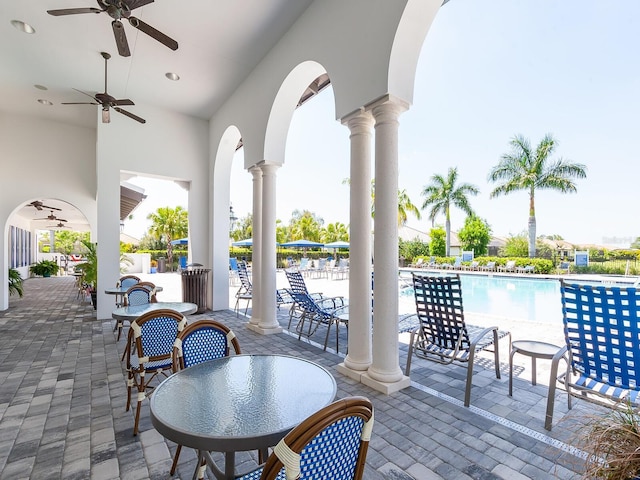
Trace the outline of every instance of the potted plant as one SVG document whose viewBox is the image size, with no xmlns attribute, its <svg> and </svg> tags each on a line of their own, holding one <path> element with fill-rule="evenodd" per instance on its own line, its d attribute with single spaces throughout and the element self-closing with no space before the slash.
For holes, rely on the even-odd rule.
<svg viewBox="0 0 640 480">
<path fill-rule="evenodd" d="M 86 261 L 75 266 L 75 268 L 83 273 L 82 282 L 87 285 L 87 289 L 91 295 L 92 303 L 95 310 L 97 306 L 96 302 L 97 298 L 97 273 L 98 269 L 97 260 L 97 244 L 86 240 L 81 241 L 87 250 L 85 254 Z"/>
<path fill-rule="evenodd" d="M 582 439 L 583 448 L 588 454 L 585 470 L 584 478 L 600 478 L 610 480 L 635 480 L 640 479 L 640 412 L 634 409 L 632 405 L 628 403 L 620 408 L 616 408 L 602 416 L 596 417 L 587 427 L 587 433 Z"/>
<path fill-rule="evenodd" d="M 13 268 L 9 268 L 9 294 L 12 295 L 16 294 L 23 298 L 23 280 L 20 274 L 17 270 Z"/>
<path fill-rule="evenodd" d="M 34 275 L 45 277 L 49 277 L 58 273 L 59 269 L 59 265 L 55 261 L 51 260 L 42 260 L 30 266 L 30 272 Z"/>
</svg>

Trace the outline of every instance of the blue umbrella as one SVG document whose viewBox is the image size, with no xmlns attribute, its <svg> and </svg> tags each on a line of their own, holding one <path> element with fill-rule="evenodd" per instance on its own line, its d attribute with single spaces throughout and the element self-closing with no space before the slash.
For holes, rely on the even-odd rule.
<svg viewBox="0 0 640 480">
<path fill-rule="evenodd" d="M 248 247 L 252 246 L 252 238 L 248 238 L 250 239 L 246 239 L 238 241 L 232 243 L 232 246 L 244 247 Z"/>
<path fill-rule="evenodd" d="M 295 247 L 303 248 L 320 247 L 324 246 L 324 244 L 307 240 L 301 239 L 303 240 L 297 240 L 281 244 L 282 247 L 290 247 L 297 248 Z"/>
<path fill-rule="evenodd" d="M 173 245 L 187 245 L 188 243 L 188 238 L 182 238 L 180 239 L 172 240 L 170 243 Z"/>
<path fill-rule="evenodd" d="M 349 249 L 350 245 L 349 246 L 349 242 L 343 241 L 337 241 L 325 244 L 324 245 L 325 248 L 329 248 L 340 249 L 340 248 L 345 249 Z"/>
</svg>

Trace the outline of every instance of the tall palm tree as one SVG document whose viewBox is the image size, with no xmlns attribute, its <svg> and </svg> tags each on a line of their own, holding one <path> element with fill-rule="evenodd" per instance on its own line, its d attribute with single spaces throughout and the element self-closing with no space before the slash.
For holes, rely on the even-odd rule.
<svg viewBox="0 0 640 480">
<path fill-rule="evenodd" d="M 146 217 L 153 222 L 149 229 L 149 233 L 158 239 L 164 239 L 167 243 L 167 258 L 169 265 L 172 265 L 173 259 L 173 246 L 170 242 L 174 239 L 185 237 L 188 233 L 188 213 L 180 205 L 174 208 L 168 207 L 159 207 L 155 213 L 151 213 Z"/>
<path fill-rule="evenodd" d="M 400 227 L 406 224 L 408 218 L 408 214 L 411 213 L 419 220 L 421 219 L 421 215 L 419 209 L 413 204 L 405 189 L 402 190 L 398 190 L 398 226 Z M 371 214 L 372 218 L 375 218 L 375 180 L 371 179 Z M 350 178 L 346 178 L 341 182 L 344 184 L 350 184 Z"/>
<path fill-rule="evenodd" d="M 501 183 L 489 194 L 491 198 L 521 190 L 529 191 L 528 248 L 529 257 L 533 258 L 535 254 L 536 233 L 535 194 L 536 190 L 547 189 L 556 190 L 566 194 L 578 191 L 572 179 L 579 178 L 586 178 L 586 166 L 578 163 L 571 163 L 562 159 L 551 161 L 550 158 L 558 144 L 551 134 L 547 134 L 540 142 L 535 150 L 531 150 L 530 141 L 521 135 L 516 135 L 510 142 L 512 149 L 511 153 L 503 154 L 498 165 L 494 166 L 488 176 L 489 181 Z"/>
<path fill-rule="evenodd" d="M 468 216 L 474 213 L 469 203 L 468 196 L 471 195 L 475 196 L 479 193 L 479 189 L 474 185 L 467 183 L 456 185 L 458 175 L 457 168 L 449 168 L 446 178 L 439 174 L 434 174 L 431 178 L 431 184 L 425 186 L 421 193 L 425 198 L 422 208 L 424 210 L 430 207 L 429 218 L 433 224 L 438 214 L 442 213 L 445 217 L 446 247 L 446 255 L 450 256 L 451 230 L 450 212 L 452 205 L 464 211 Z"/>
</svg>

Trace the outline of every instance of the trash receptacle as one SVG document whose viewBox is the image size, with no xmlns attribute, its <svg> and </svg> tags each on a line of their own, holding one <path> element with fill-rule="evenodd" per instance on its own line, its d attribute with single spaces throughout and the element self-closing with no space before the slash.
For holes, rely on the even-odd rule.
<svg viewBox="0 0 640 480">
<path fill-rule="evenodd" d="M 207 307 L 207 292 L 208 280 L 210 269 L 200 268 L 194 268 L 190 267 L 182 270 L 181 275 L 182 283 L 183 301 L 185 302 L 194 303 L 198 305 L 197 313 L 203 313 Z"/>
<path fill-rule="evenodd" d="M 158 273 L 165 273 L 166 271 L 166 258 L 164 257 L 158 257 L 157 262 L 158 262 L 158 266 L 157 267 Z"/>
</svg>

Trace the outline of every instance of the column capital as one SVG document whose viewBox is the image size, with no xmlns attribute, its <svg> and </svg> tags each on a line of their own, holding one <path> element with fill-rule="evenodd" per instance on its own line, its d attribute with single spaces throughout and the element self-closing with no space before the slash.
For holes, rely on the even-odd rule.
<svg viewBox="0 0 640 480">
<path fill-rule="evenodd" d="M 361 108 L 341 118 L 341 123 L 350 129 L 351 133 L 358 134 L 368 133 L 375 122 L 371 113 Z"/>
<path fill-rule="evenodd" d="M 371 111 L 376 120 L 376 124 L 378 122 L 380 117 L 387 114 L 391 114 L 397 117 L 399 115 L 410 108 L 410 104 L 407 102 L 395 96 L 387 94 L 372 102 L 366 106 L 366 110 Z"/>
<path fill-rule="evenodd" d="M 258 163 L 257 165 L 261 170 L 263 175 L 273 175 L 281 166 L 280 164 L 269 162 L 265 160 Z"/>
<path fill-rule="evenodd" d="M 249 174 L 250 172 L 253 177 L 255 179 L 261 176 L 262 172 L 262 171 L 259 165 L 257 164 L 255 164 L 248 168 Z"/>
</svg>

